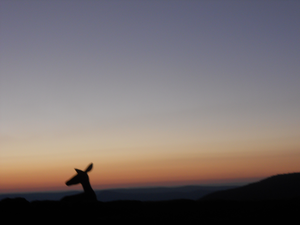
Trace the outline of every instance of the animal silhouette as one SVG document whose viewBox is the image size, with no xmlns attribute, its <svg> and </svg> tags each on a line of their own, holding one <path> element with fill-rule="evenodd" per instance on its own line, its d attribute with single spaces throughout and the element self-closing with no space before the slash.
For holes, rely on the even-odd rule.
<svg viewBox="0 0 300 225">
<path fill-rule="evenodd" d="M 87 168 L 85 171 L 80 170 L 75 168 L 75 170 L 77 173 L 76 175 L 66 182 L 67 187 L 68 186 L 78 184 L 80 183 L 82 185 L 84 192 L 76 195 L 66 196 L 65 197 L 61 199 L 61 201 L 72 202 L 93 202 L 97 201 L 97 198 L 95 193 L 90 184 L 88 175 L 87 173 L 92 170 L 93 166 L 92 162 Z"/>
</svg>

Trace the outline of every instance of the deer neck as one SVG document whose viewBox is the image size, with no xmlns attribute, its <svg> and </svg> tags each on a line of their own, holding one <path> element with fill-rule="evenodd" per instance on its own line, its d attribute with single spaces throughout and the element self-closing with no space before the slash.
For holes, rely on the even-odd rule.
<svg viewBox="0 0 300 225">
<path fill-rule="evenodd" d="M 94 193 L 94 192 L 91 186 L 89 181 L 85 182 L 83 182 L 81 183 L 84 191 L 86 193 Z"/>
</svg>

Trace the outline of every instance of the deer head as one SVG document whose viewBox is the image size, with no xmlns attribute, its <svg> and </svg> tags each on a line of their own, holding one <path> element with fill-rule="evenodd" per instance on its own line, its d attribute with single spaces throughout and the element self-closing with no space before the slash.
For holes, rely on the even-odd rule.
<svg viewBox="0 0 300 225">
<path fill-rule="evenodd" d="M 92 162 L 87 168 L 85 171 L 80 170 L 75 168 L 75 170 L 77 173 L 76 175 L 66 182 L 67 187 L 68 186 L 81 183 L 83 185 L 87 183 L 89 183 L 89 178 L 87 172 L 91 171 L 93 167 L 93 166 Z"/>
</svg>

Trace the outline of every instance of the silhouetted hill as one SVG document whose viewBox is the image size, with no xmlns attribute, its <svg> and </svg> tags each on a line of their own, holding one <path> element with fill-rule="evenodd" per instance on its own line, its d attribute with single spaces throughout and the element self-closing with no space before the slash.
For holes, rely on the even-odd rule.
<svg viewBox="0 0 300 225">
<path fill-rule="evenodd" d="M 25 193 L 16 193 L 0 194 L 0 200 L 7 198 L 16 198 L 20 197 L 24 198 L 28 201 L 37 201 L 52 200 L 56 201 L 61 199 L 63 197 L 69 195 L 73 195 L 79 193 L 83 191 L 66 191 L 62 192 L 43 192 Z"/>
<path fill-rule="evenodd" d="M 300 197 L 300 173 L 292 173 L 290 174 L 285 174 L 273 176 L 265 179 L 258 182 L 253 183 L 240 187 L 227 190 L 218 191 L 205 196 L 200 200 L 244 200 L 242 201 L 249 200 L 268 200 L 285 199 L 296 198 Z"/>
<path fill-rule="evenodd" d="M 58 201 L 36 201 L 30 202 L 20 197 L 15 199 L 4 199 L 0 201 L 0 221 L 11 224 L 39 224 L 43 223 L 90 224 L 94 223 L 101 224 L 147 223 L 164 224 L 180 223 L 185 224 L 218 224 L 226 222 L 230 224 L 242 224 L 247 223 L 260 224 L 264 223 L 267 224 L 280 222 L 286 224 L 292 224 L 299 219 L 300 198 L 296 199 L 282 200 L 248 201 L 223 201 L 225 200 L 207 201 L 179 200 L 165 201 L 152 201 L 148 202 L 136 201 L 91 202 L 77 202 L 73 203 Z"/>
</svg>

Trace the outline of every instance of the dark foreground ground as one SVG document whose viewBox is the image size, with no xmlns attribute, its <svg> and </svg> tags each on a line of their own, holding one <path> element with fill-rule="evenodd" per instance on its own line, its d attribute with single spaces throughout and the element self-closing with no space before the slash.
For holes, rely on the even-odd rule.
<svg viewBox="0 0 300 225">
<path fill-rule="evenodd" d="M 33 222 L 53 224 L 54 223 L 93 222 L 93 224 L 105 224 L 114 222 L 163 223 L 183 222 L 189 224 L 201 223 L 202 224 L 216 224 L 220 222 L 228 222 L 232 224 L 256 223 L 256 224 L 276 222 L 299 222 L 300 208 L 300 197 L 295 199 L 283 200 L 245 201 L 205 201 L 179 200 L 155 202 L 125 201 L 86 203 L 67 203 L 56 201 L 39 201 L 29 202 L 24 199 L 5 199 L 0 202 L 0 211 L 1 221 L 5 221 L 6 224 L 11 224 L 15 222 Z"/>
</svg>

